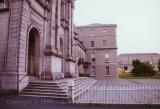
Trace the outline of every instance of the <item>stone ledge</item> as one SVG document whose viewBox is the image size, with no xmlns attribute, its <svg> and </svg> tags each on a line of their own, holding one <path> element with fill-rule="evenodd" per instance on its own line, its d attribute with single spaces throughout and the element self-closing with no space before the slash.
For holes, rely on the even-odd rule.
<svg viewBox="0 0 160 109">
<path fill-rule="evenodd" d="M 71 57 L 67 57 L 66 60 L 66 61 L 70 61 L 75 63 L 77 61 Z"/>
<path fill-rule="evenodd" d="M 54 56 L 58 57 L 63 58 L 62 54 L 56 51 L 50 50 L 45 50 L 44 53 L 46 56 Z"/>
</svg>

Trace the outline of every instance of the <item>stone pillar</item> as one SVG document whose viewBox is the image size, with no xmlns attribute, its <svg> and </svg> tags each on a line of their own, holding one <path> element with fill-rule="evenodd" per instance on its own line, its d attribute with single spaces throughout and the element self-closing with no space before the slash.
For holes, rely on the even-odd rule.
<svg viewBox="0 0 160 109">
<path fill-rule="evenodd" d="M 20 43 L 21 25 L 22 11 L 22 7 L 23 1 L 21 0 L 15 0 L 11 2 L 10 3 L 10 7 L 9 5 L 10 11 L 9 15 L 10 13 L 9 28 L 9 34 L 7 40 L 6 46 L 7 46 L 5 54 L 6 56 L 5 60 L 6 60 L 5 68 L 3 73 L 2 80 L 1 79 L 2 84 L 1 85 L 2 89 L 6 90 L 10 90 L 19 91 L 20 89 L 19 83 L 22 81 L 20 81 L 21 79 L 19 73 L 20 68 L 19 70 L 20 64 L 19 65 L 20 54 L 19 56 L 20 48 Z"/>
<path fill-rule="evenodd" d="M 68 32 L 66 39 L 67 37 L 66 41 L 67 39 L 66 43 L 67 41 L 66 47 L 67 45 L 66 56 L 66 75 L 65 73 L 66 77 L 73 77 L 77 76 L 75 74 L 75 61 L 72 56 L 72 46 L 73 40 L 72 42 L 73 34 L 73 30 L 72 25 L 73 27 L 73 21 L 71 20 L 73 20 L 72 16 L 73 18 L 72 12 L 73 14 L 73 9 L 72 5 L 73 1 L 72 0 L 68 0 L 66 4 L 67 14 L 67 19 L 68 23 L 67 27 L 68 29 L 67 34 Z"/>
</svg>

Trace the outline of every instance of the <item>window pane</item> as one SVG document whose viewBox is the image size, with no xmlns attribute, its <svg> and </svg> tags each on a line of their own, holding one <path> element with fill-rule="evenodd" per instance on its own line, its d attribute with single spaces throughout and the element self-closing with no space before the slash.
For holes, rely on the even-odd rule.
<svg viewBox="0 0 160 109">
<path fill-rule="evenodd" d="M 92 66 L 91 70 L 91 74 L 94 75 L 96 75 L 96 71 L 95 66 Z"/>
<path fill-rule="evenodd" d="M 95 58 L 92 58 L 92 61 L 95 62 Z"/>
<path fill-rule="evenodd" d="M 94 47 L 94 41 L 91 41 L 91 47 Z"/>
<path fill-rule="evenodd" d="M 106 70 L 106 75 L 109 75 L 109 67 L 107 65 Z"/>
<path fill-rule="evenodd" d="M 105 58 L 109 58 L 109 54 L 107 52 L 105 55 Z"/>
</svg>

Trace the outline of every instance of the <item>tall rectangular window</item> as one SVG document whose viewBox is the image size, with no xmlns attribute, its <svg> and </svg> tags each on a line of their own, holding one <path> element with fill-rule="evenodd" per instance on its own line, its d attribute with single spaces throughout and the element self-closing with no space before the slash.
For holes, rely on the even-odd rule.
<svg viewBox="0 0 160 109">
<path fill-rule="evenodd" d="M 94 47 L 94 41 L 91 41 L 91 47 Z"/>
<path fill-rule="evenodd" d="M 96 76 L 96 70 L 95 66 L 92 66 L 91 69 L 91 74 L 92 76 Z"/>
<path fill-rule="evenodd" d="M 105 69 L 106 71 L 106 76 L 110 75 L 109 71 L 109 67 L 107 65 Z"/>
<path fill-rule="evenodd" d="M 105 63 L 109 63 L 109 54 L 107 52 L 105 55 Z"/>
<path fill-rule="evenodd" d="M 92 62 L 95 62 L 96 61 L 95 54 L 91 54 L 91 58 Z"/>
</svg>

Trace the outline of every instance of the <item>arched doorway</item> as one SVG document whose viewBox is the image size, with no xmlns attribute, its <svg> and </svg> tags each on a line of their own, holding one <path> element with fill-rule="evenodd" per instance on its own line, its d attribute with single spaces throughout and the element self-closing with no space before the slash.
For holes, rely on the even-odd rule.
<svg viewBox="0 0 160 109">
<path fill-rule="evenodd" d="M 39 71 L 40 65 L 40 35 L 37 29 L 33 28 L 32 28 L 29 33 L 28 46 L 28 62 L 27 66 L 28 64 L 27 68 L 28 66 L 27 71 L 29 76 L 31 76 L 38 77 L 39 75 L 39 73 L 40 69 Z"/>
</svg>

